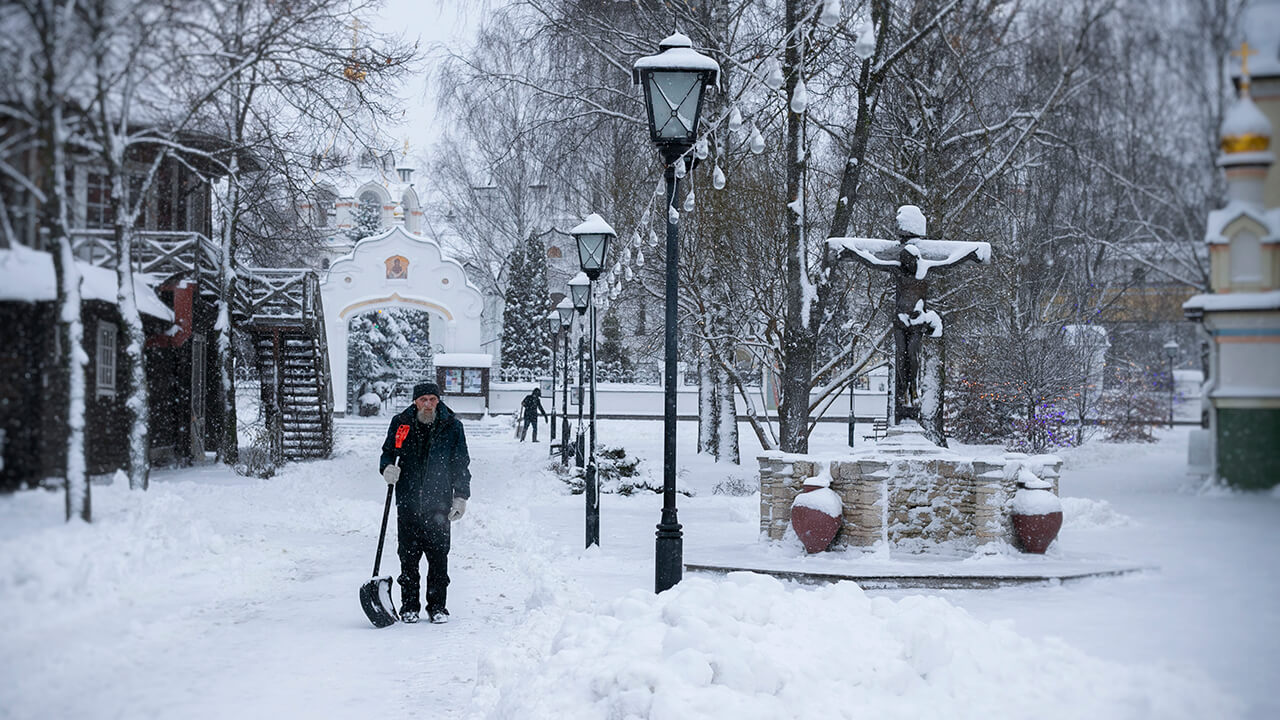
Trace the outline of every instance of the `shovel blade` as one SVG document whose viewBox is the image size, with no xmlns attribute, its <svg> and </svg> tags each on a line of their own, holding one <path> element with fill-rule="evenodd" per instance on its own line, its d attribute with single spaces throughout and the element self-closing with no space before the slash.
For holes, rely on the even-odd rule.
<svg viewBox="0 0 1280 720">
<path fill-rule="evenodd" d="M 392 582 L 390 575 L 378 578 L 373 578 L 362 585 L 360 589 L 360 600 L 365 613 L 372 624 L 377 628 L 387 627 L 398 621 L 398 615 L 391 598 Z"/>
</svg>

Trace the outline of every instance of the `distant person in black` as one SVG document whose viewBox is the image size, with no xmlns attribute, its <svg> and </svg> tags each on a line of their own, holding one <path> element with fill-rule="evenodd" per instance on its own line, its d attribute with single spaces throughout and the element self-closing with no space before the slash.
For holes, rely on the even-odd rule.
<svg viewBox="0 0 1280 720">
<path fill-rule="evenodd" d="M 470 493 L 469 455 L 462 423 L 439 397 L 440 391 L 436 383 L 424 382 L 414 386 L 414 403 L 392 419 L 379 461 L 379 470 L 386 482 L 395 486 L 398 550 L 401 572 L 398 578 L 402 592 L 400 618 L 407 623 L 418 622 L 420 608 L 420 561 L 425 555 L 428 565 L 425 594 L 427 616 L 431 623 L 446 623 L 449 617 L 446 602 L 449 580 L 447 564 L 450 547 L 450 524 L 463 516 Z M 407 435 L 398 450 L 394 439 L 400 426 L 408 426 Z"/>
<path fill-rule="evenodd" d="M 538 443 L 538 414 L 545 418 L 547 414 L 540 402 L 540 389 L 535 387 L 530 394 L 523 399 L 521 409 L 521 418 L 518 436 L 520 442 L 524 442 L 527 429 L 532 425 L 533 436 L 532 441 Z"/>
</svg>

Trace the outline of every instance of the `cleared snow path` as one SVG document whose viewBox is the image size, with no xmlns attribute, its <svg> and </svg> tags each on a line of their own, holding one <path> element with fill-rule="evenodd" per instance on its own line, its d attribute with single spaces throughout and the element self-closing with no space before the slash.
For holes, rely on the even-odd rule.
<svg viewBox="0 0 1280 720">
<path fill-rule="evenodd" d="M 381 432 L 344 432 L 335 460 L 290 465 L 266 482 L 239 478 L 219 467 L 156 472 L 149 492 L 132 494 L 120 483 L 94 487 L 94 524 L 60 523 L 62 494 L 23 492 L 2 502 L 3 523 L 40 525 L 16 536 L 7 530 L 0 542 L 0 595 L 6 608 L 0 639 L 0 717 L 186 717 L 450 717 L 467 709 L 479 654 L 487 651 L 524 612 L 532 575 L 543 571 L 537 542 L 525 509 L 540 458 L 513 456 L 505 439 L 471 438 L 476 499 L 454 529 L 450 597 L 453 623 L 372 629 L 358 605 L 358 589 L 372 570 L 385 487 L 375 469 Z M 397 575 L 393 510 L 381 573 Z"/>
</svg>

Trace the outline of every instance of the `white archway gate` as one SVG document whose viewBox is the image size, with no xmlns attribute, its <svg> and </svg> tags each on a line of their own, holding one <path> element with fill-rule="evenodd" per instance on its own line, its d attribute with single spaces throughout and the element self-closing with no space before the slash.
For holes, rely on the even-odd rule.
<svg viewBox="0 0 1280 720">
<path fill-rule="evenodd" d="M 407 232 L 401 224 L 359 241 L 350 253 L 333 262 L 320 286 L 324 310 L 332 383 L 340 407 L 345 407 L 348 372 L 348 323 L 354 315 L 394 307 L 424 310 L 431 314 L 431 342 L 441 345 L 444 353 L 481 353 L 483 296 L 468 280 L 461 264 L 444 255 L 439 245 L 432 240 Z"/>
</svg>

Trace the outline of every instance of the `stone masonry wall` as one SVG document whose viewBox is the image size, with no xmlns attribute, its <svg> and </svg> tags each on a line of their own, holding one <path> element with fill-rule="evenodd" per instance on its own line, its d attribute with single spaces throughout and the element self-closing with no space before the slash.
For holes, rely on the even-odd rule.
<svg viewBox="0 0 1280 720">
<path fill-rule="evenodd" d="M 920 552 L 941 542 L 964 547 L 974 547 L 998 540 L 1014 541 L 1009 513 L 1020 467 L 1026 464 L 1058 492 L 1058 472 L 1062 461 L 1054 456 L 1028 456 L 1015 453 L 978 459 L 958 456 L 899 457 L 874 455 L 817 458 L 773 452 L 759 456 L 761 497 L 760 532 L 771 540 L 782 540 L 789 526 L 791 506 L 807 478 L 817 475 L 823 464 L 831 464 L 831 488 L 842 498 L 842 525 L 833 546 L 869 547 L 885 539 L 896 549 Z"/>
</svg>

